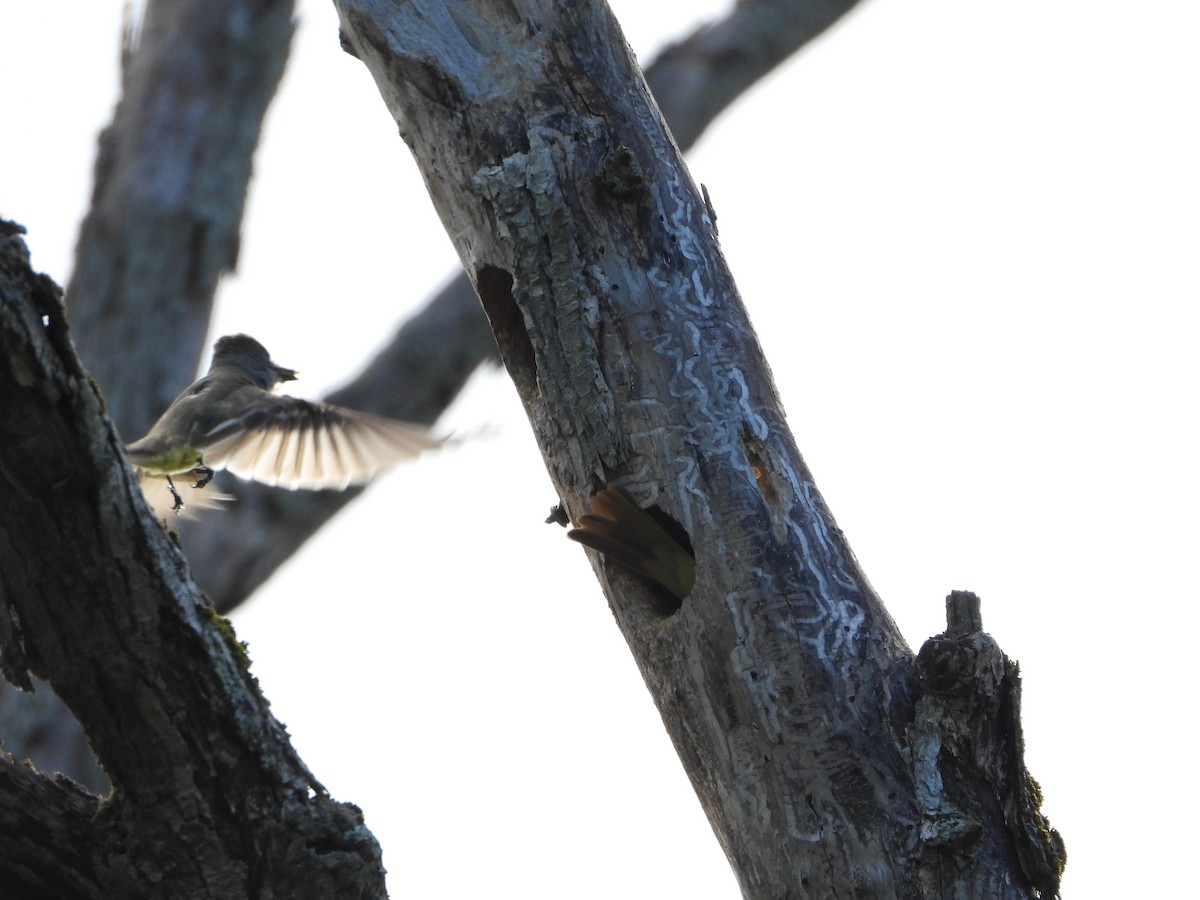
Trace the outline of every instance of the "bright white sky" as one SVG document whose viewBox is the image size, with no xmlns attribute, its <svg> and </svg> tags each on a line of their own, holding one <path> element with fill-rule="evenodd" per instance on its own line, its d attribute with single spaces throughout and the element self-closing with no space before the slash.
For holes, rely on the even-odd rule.
<svg viewBox="0 0 1200 900">
<path fill-rule="evenodd" d="M 1023 667 L 1028 761 L 1071 854 L 1063 891 L 1069 897 L 1177 896 L 1190 876 L 1198 792 L 1189 771 L 1196 676 L 1187 642 L 1197 635 L 1197 301 L 1200 297 L 1200 134 L 1197 123 L 1199 11 L 1189 2 L 870 2 L 741 102 L 688 159 L 719 211 L 722 243 L 771 362 L 798 442 L 859 558 L 914 648 L 944 626 L 942 598 L 953 587 L 981 594 L 986 627 Z M 445 424 L 466 433 L 490 424 L 496 435 L 390 474 L 294 560 L 234 619 L 263 687 L 307 762 L 337 797 L 360 804 L 383 846 L 392 896 L 734 899 L 739 893 L 580 549 L 542 521 L 555 498 L 511 386 L 497 373 L 478 377 Z M 302 0 L 299 40 L 258 157 L 238 275 L 224 282 L 215 334 L 246 330 L 305 376 L 297 388 L 314 396 L 346 378 L 457 265 L 412 163 L 363 67 L 338 49 L 332 4 Z M 65 284 L 77 222 L 86 205 L 96 135 L 115 99 L 119 2 L 8 3 L 0 18 L 0 68 L 8 85 L 0 213 L 26 224 L 35 264 Z M 690 29 L 671 0 L 624 0 L 613 4 L 641 58 Z M 727 5 L 710 0 L 688 14 L 706 20 Z"/>
</svg>

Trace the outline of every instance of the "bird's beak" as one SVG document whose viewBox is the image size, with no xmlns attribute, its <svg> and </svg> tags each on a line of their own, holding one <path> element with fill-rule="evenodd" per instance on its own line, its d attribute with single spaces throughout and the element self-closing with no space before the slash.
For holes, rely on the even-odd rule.
<svg viewBox="0 0 1200 900">
<path fill-rule="evenodd" d="M 299 374 L 297 371 L 274 365 L 274 369 L 276 373 L 281 381 L 287 381 L 296 380 Z"/>
</svg>

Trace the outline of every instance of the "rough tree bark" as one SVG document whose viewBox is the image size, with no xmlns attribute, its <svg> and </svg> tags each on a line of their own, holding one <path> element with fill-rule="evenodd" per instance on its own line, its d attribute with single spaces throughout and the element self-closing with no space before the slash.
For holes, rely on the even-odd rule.
<svg viewBox="0 0 1200 900">
<path fill-rule="evenodd" d="M 681 150 L 690 148 L 713 120 L 746 90 L 852 9 L 859 0 L 741 0 L 723 17 L 666 48 L 646 69 L 646 78 Z M 495 359 L 495 344 L 469 279 L 460 274 L 395 335 L 390 345 L 345 387 L 326 400 L 408 421 L 433 423 L 480 364 Z M 183 545 L 199 573 L 202 585 L 218 610 L 230 611 L 250 595 L 316 531 L 359 492 L 336 494 L 285 494 L 261 486 L 229 480 L 221 487 L 238 498 L 219 529 L 205 528 L 203 522 L 182 524 Z M 412 386 L 402 393 L 393 390 L 396 383 Z M 430 348 L 443 348 L 432 356 Z"/>
<path fill-rule="evenodd" d="M 105 391 L 110 415 L 123 434 L 140 434 L 195 373 L 218 276 L 233 266 L 251 159 L 269 97 L 264 89 L 278 80 L 291 35 L 289 4 L 236 0 L 215 4 L 193 0 L 148 0 L 142 28 L 126 40 L 122 102 L 100 140 L 93 204 L 81 232 L 67 301 L 81 355 Z M 839 19 L 858 0 L 742 0 L 729 14 L 670 46 L 647 69 L 646 76 L 681 148 L 690 147 L 717 115 L 760 78 Z M 469 280 L 460 274 L 398 331 L 387 348 L 329 401 L 404 420 L 433 423 L 479 365 L 496 358 L 495 342 Z M 226 613 L 244 600 L 361 490 L 338 493 L 291 493 L 224 478 L 220 487 L 238 498 L 214 529 L 203 522 L 178 522 L 182 544 L 205 593 L 218 611 Z M 6 743 L 20 758 L 31 757 L 48 770 L 65 772 L 98 792 L 107 787 L 76 724 L 48 688 L 20 695 L 0 684 L 0 716 L 7 724 Z M 152 338 L 169 321 L 171 341 Z M 160 189 L 163 175 L 170 172 L 169 189 Z"/>
<path fill-rule="evenodd" d="M 148 0 L 137 27 L 129 26 L 122 51 L 122 97 L 99 141 L 91 206 L 81 227 L 74 270 L 67 294 L 76 343 L 88 369 L 104 388 L 108 414 L 124 435 L 141 435 L 179 391 L 196 376 L 220 275 L 234 268 L 251 165 L 266 110 L 282 76 L 293 27 L 293 0 L 225 0 L 198 2 Z M 5 685 L 0 686 L 0 711 L 6 724 L 6 745 L 21 758 L 31 757 L 50 771 L 63 771 L 97 792 L 107 788 L 76 723 L 47 686 L 33 694 L 18 695 Z"/>
<path fill-rule="evenodd" d="M 285 730 L 271 715 L 227 622 L 206 606 L 179 550 L 147 510 L 95 383 L 81 367 L 67 333 L 59 291 L 46 277 L 33 275 L 17 227 L 0 222 L 0 491 L 0 665 L 7 680 L 28 689 L 32 672 L 48 680 L 77 716 L 114 787 L 104 799 L 85 793 L 67 779 L 50 779 L 0 756 L 0 896 L 25 900 L 92 898 L 385 897 L 380 850 L 355 807 L 332 801 L 290 747 Z"/>
<path fill-rule="evenodd" d="M 613 561 L 594 554 L 593 565 L 681 758 L 747 897 L 896 896 L 1024 897 L 1057 890 L 1058 844 L 1040 819 L 1027 828 L 1007 822 L 995 780 L 980 765 L 942 766 L 953 754 L 914 754 L 914 717 L 932 689 L 847 547 L 796 449 L 752 330 L 715 240 L 715 215 L 695 189 L 609 11 L 601 3 L 464 3 L 337 0 L 346 49 L 365 62 L 425 177 L 428 189 L 489 316 L 505 364 L 526 407 L 567 516 L 578 522 L 599 490 L 619 484 L 671 526 L 695 555 L 695 588 L 674 598 Z M 1026 858 L 1050 860 L 1049 870 L 1021 868 Z M 939 831 L 934 820 L 961 820 L 962 828 Z M 969 760 L 973 732 L 962 730 Z"/>
<path fill-rule="evenodd" d="M 854 562 L 789 437 L 758 347 L 714 242 L 713 216 L 688 179 L 606 9 L 553 3 L 381 5 L 339 2 L 348 45 L 369 65 L 415 154 L 483 301 L 570 518 L 578 520 L 601 487 L 620 483 L 682 534 L 695 555 L 696 587 L 678 598 L 596 555 L 592 564 L 747 896 L 1027 896 L 1055 891 L 1062 847 L 1036 810 L 1037 790 L 1022 768 L 1017 673 L 980 631 L 977 607 L 956 596 L 948 632 L 914 659 Z M 220 620 L 203 610 L 178 554 L 142 508 L 96 393 L 70 350 L 52 287 L 29 273 L 21 243 L 5 232 L 1 262 L 0 487 L 12 501 L 0 508 L 0 658 L 10 679 L 26 684 L 26 670 L 48 675 L 80 715 L 115 785 L 104 802 L 0 762 L 0 886 L 15 896 L 383 896 L 377 849 L 352 808 L 331 802 L 285 743 Z"/>
<path fill-rule="evenodd" d="M 219 0 L 203 3 L 150 1 L 145 7 L 139 26 L 127 35 L 122 60 L 122 95 L 112 121 L 100 136 L 90 210 L 81 227 L 74 269 L 67 293 L 80 356 L 104 387 L 113 421 L 126 434 L 142 434 L 196 372 L 208 327 L 219 276 L 235 268 L 247 187 L 265 113 L 282 77 L 293 26 L 294 0 Z"/>
</svg>

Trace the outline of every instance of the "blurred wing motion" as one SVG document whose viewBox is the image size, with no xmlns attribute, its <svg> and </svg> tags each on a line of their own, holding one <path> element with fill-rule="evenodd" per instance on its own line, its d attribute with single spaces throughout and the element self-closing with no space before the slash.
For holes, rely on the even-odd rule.
<svg viewBox="0 0 1200 900">
<path fill-rule="evenodd" d="M 657 583 L 681 600 L 690 593 L 695 583 L 695 561 L 693 553 L 680 544 L 650 513 L 642 509 L 623 488 L 611 484 L 593 497 L 591 503 L 592 513 L 580 515 L 578 527 L 568 532 L 568 537 L 605 555 L 609 559 Z"/>
<path fill-rule="evenodd" d="M 190 480 L 181 480 L 175 483 L 176 490 L 182 495 L 183 503 L 178 509 L 175 508 L 174 497 L 170 490 L 165 476 L 152 474 L 140 468 L 135 469 L 140 487 L 146 500 L 158 518 L 167 519 L 169 513 L 175 512 L 184 518 L 197 518 L 196 514 L 198 510 L 215 509 L 235 499 L 233 495 L 217 490 L 211 485 L 203 489 L 194 489 Z"/>
<path fill-rule="evenodd" d="M 425 428 L 317 402 L 279 395 L 240 416 L 218 424 L 203 437 L 203 464 L 214 469 L 224 468 L 243 478 L 289 489 L 341 489 L 366 482 L 376 474 L 398 462 L 442 446 L 446 440 L 432 437 Z"/>
</svg>

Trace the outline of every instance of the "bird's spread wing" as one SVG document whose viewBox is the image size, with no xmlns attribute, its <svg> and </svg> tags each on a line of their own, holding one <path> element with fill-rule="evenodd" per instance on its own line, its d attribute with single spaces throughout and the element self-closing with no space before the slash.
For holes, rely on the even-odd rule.
<svg viewBox="0 0 1200 900">
<path fill-rule="evenodd" d="M 213 469 L 225 468 L 241 477 L 290 489 L 341 489 L 364 482 L 395 463 L 441 446 L 445 440 L 432 437 L 425 428 L 326 404 L 281 396 L 236 418 L 229 419 L 213 427 L 201 440 L 203 464 Z"/>
</svg>

